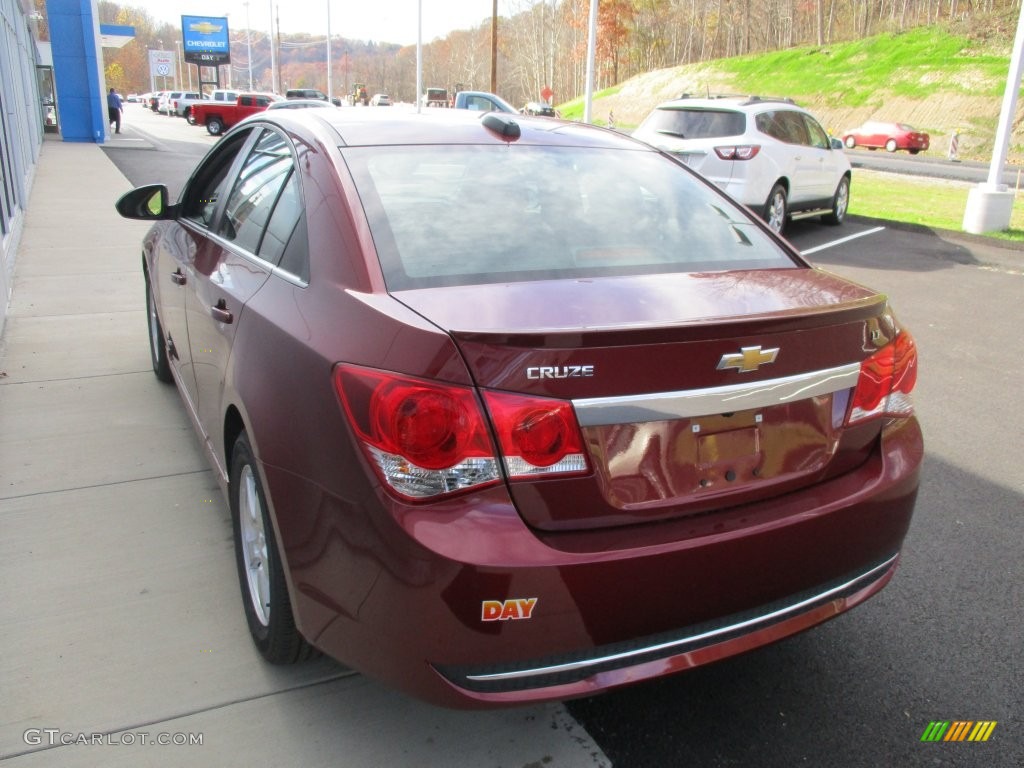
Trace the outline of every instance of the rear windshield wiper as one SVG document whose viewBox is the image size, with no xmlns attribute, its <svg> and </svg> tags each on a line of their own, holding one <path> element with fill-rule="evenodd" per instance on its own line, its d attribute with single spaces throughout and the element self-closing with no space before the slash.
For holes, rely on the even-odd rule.
<svg viewBox="0 0 1024 768">
<path fill-rule="evenodd" d="M 685 139 L 686 137 L 685 133 L 670 130 L 666 129 L 657 129 L 656 132 L 660 134 L 667 135 L 671 136 Z"/>
</svg>

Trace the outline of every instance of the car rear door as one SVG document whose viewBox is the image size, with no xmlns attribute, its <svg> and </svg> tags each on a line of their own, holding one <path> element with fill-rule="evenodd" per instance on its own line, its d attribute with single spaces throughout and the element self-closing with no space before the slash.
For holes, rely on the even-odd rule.
<svg viewBox="0 0 1024 768">
<path fill-rule="evenodd" d="M 814 167 L 812 184 L 815 196 L 819 201 L 826 201 L 833 197 L 840 179 L 846 170 L 847 164 L 845 154 L 841 151 L 833 150 L 827 133 L 812 116 L 805 114 L 800 114 L 806 126 L 809 144 L 807 148 L 808 156 L 817 159 Z"/>
<path fill-rule="evenodd" d="M 820 157 L 812 149 L 806 126 L 802 118 L 802 114 L 788 109 L 777 109 L 757 115 L 756 119 L 759 130 L 776 140 L 766 149 L 776 161 L 779 172 L 789 180 L 789 202 L 798 206 L 817 197 L 817 184 L 820 173 Z"/>
<path fill-rule="evenodd" d="M 260 255 L 272 251 L 280 259 L 280 251 L 270 247 L 276 239 L 273 227 L 267 229 L 276 207 L 301 210 L 290 146 L 282 134 L 267 127 L 254 128 L 232 175 L 230 191 L 218 213 L 204 261 L 196 266 L 202 277 L 188 297 L 187 311 L 198 397 L 198 412 L 207 434 L 216 447 L 221 434 L 224 396 L 233 342 L 249 300 L 266 282 L 276 262 Z"/>
<path fill-rule="evenodd" d="M 154 289 L 160 298 L 161 319 L 168 342 L 169 356 L 179 375 L 179 383 L 193 412 L 197 414 L 198 397 L 194 367 L 193 343 L 190 338 L 187 308 L 193 304 L 190 295 L 202 290 L 200 283 L 209 279 L 211 255 L 216 249 L 211 231 L 223 199 L 230 188 L 233 167 L 248 137 L 247 133 L 239 133 L 222 142 L 198 166 L 186 184 L 180 202 L 182 212 L 175 227 L 168 229 L 157 247 L 152 278 Z M 204 347 L 200 347 L 200 356 L 204 355 Z"/>
</svg>

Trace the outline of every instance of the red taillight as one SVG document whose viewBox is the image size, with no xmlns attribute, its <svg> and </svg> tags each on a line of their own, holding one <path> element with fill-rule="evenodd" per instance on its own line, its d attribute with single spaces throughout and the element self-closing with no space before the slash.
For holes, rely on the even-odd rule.
<svg viewBox="0 0 1024 768">
<path fill-rule="evenodd" d="M 755 157 L 759 153 L 760 145 L 732 145 L 728 146 L 715 147 L 716 154 L 723 160 L 749 160 Z"/>
<path fill-rule="evenodd" d="M 483 394 L 491 416 L 502 452 L 505 467 L 510 479 L 541 475 L 586 473 L 588 469 L 580 430 L 571 404 L 566 401 L 490 391 Z"/>
<path fill-rule="evenodd" d="M 346 414 L 367 457 L 387 488 L 402 498 L 413 500 L 429 499 L 494 483 L 501 479 L 497 449 L 493 443 L 483 410 L 472 387 L 423 380 L 388 372 L 346 365 L 337 365 L 333 379 Z M 588 465 L 582 448 L 582 438 L 571 405 L 565 401 L 492 392 L 484 394 L 501 447 L 507 476 L 512 480 L 533 476 L 587 472 Z"/>
<path fill-rule="evenodd" d="M 416 379 L 382 371 L 339 365 L 334 372 L 335 385 L 346 413 L 366 453 L 378 474 L 388 487 L 398 495 L 410 499 L 425 499 L 490 484 L 500 479 L 496 453 L 480 406 L 472 388 Z"/>
<path fill-rule="evenodd" d="M 916 383 L 917 373 L 917 358 L 916 345 L 908 332 L 902 330 L 892 342 L 861 363 L 861 371 L 853 396 L 847 424 L 856 424 L 879 416 L 906 417 L 913 413 L 911 393 Z"/>
</svg>

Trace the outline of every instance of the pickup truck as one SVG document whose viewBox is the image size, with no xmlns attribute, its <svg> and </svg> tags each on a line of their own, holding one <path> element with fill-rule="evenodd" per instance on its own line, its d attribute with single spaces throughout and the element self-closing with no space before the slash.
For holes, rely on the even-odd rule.
<svg viewBox="0 0 1024 768">
<path fill-rule="evenodd" d="M 456 94 L 453 104 L 454 108 L 485 112 L 494 111 L 513 113 L 519 112 L 500 97 L 493 93 L 477 91 L 461 91 Z"/>
<path fill-rule="evenodd" d="M 210 101 L 205 101 L 197 103 L 192 106 L 192 123 L 198 125 L 205 125 L 210 135 L 217 136 L 243 119 L 249 116 L 266 110 L 270 103 L 283 100 L 278 96 L 273 94 L 253 93 L 240 93 L 234 103 Z"/>
<path fill-rule="evenodd" d="M 208 100 L 208 97 L 204 96 L 198 92 L 185 92 L 178 98 L 170 98 L 170 113 L 184 118 L 194 125 L 194 121 L 191 118 L 191 110 L 193 105 L 202 101 Z"/>
</svg>

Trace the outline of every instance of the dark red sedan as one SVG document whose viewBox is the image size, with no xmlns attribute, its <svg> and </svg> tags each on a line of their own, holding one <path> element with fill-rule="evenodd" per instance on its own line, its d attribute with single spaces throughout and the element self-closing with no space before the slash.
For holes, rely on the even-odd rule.
<svg viewBox="0 0 1024 768">
<path fill-rule="evenodd" d="M 893 575 L 915 502 L 924 445 L 911 400 L 917 365 L 915 345 L 882 294 L 812 267 L 762 222 L 671 157 L 615 132 L 545 118 L 454 110 L 289 110 L 261 113 L 231 130 L 202 160 L 174 205 L 160 184 L 139 188 L 117 202 L 123 216 L 157 220 L 142 244 L 153 368 L 159 380 L 175 382 L 231 506 L 244 609 L 254 641 L 269 662 L 295 662 L 317 649 L 396 687 L 445 706 L 483 706 L 573 697 L 676 672 L 771 643 L 838 615 L 879 591 Z"/>
<path fill-rule="evenodd" d="M 846 147 L 852 149 L 858 146 L 863 146 L 873 150 L 884 147 L 889 153 L 899 150 L 907 150 L 912 156 L 928 149 L 930 145 L 929 133 L 919 131 L 908 124 L 870 121 L 860 127 L 846 131 L 841 138 Z"/>
</svg>

